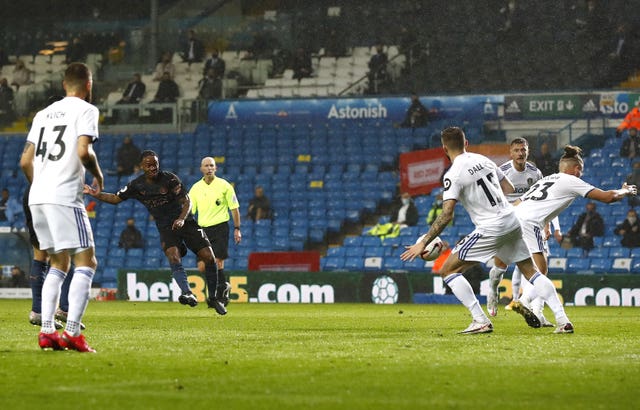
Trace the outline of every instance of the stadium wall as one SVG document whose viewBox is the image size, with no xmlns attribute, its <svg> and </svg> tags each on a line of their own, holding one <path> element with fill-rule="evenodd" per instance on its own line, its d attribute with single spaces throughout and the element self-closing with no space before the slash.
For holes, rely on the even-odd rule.
<svg viewBox="0 0 640 410">
<path fill-rule="evenodd" d="M 441 278 L 430 274 L 373 272 L 262 272 L 228 272 L 228 279 L 232 286 L 231 298 L 234 303 L 420 303 L 425 300 L 424 295 L 445 295 L 446 291 Z M 627 306 L 640 307 L 640 276 L 621 274 L 585 275 L 558 274 L 550 276 L 566 306 Z M 121 300 L 140 301 L 177 301 L 180 292 L 168 270 L 123 270 L 119 270 L 117 298 Z M 188 276 L 193 291 L 201 302 L 205 301 L 205 279 L 198 271 L 189 271 Z M 487 296 L 489 284 L 488 279 L 479 282 L 480 296 Z M 434 298 L 429 303 L 457 303 L 454 298 Z M 505 291 L 502 296 L 509 296 L 510 282 L 505 280 L 500 284 Z"/>
</svg>

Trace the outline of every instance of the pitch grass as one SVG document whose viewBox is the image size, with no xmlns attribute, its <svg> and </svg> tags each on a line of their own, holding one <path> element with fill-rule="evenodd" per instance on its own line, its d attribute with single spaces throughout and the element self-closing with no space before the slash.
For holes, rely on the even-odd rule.
<svg viewBox="0 0 640 410">
<path fill-rule="evenodd" d="M 638 308 L 569 308 L 568 312 L 577 329 L 574 335 L 553 335 L 550 329 L 530 329 L 516 313 L 502 311 L 494 320 L 495 330 L 493 334 L 468 336 L 456 334 L 471 322 L 466 309 L 459 305 L 365 305 L 353 304 L 319 305 L 231 304 L 229 314 L 222 318 L 202 304 L 193 309 L 173 303 L 91 302 L 86 315 L 86 337 L 99 354 L 41 351 L 37 345 L 38 328 L 27 324 L 30 301 L 0 300 L 0 381 L 1 409 L 314 409 L 429 409 L 433 408 L 612 409 L 636 409 L 640 374 L 640 332 Z"/>
</svg>

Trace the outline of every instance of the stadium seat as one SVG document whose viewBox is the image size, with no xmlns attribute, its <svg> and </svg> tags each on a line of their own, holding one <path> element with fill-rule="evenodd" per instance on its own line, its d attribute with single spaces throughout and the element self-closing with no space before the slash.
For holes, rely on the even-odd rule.
<svg viewBox="0 0 640 410">
<path fill-rule="evenodd" d="M 632 259 L 630 258 L 624 257 L 620 257 L 622 258 L 615 258 L 612 265 L 611 270 L 612 272 L 617 273 L 628 273 L 631 271 Z"/>
<path fill-rule="evenodd" d="M 631 252 L 629 248 L 620 247 L 616 247 L 614 248 L 610 248 L 609 250 L 608 257 L 613 259 L 618 258 L 628 258 L 631 256 Z"/>
<path fill-rule="evenodd" d="M 584 250 L 581 248 L 574 247 L 567 250 L 567 258 L 572 259 L 580 259 L 584 257 Z"/>
<path fill-rule="evenodd" d="M 557 257 L 559 258 L 549 258 L 548 265 L 548 269 L 549 273 L 563 273 L 566 271 L 567 267 L 567 258 L 561 257 Z"/>
<path fill-rule="evenodd" d="M 383 260 L 384 259 L 380 256 L 369 256 L 371 257 L 366 257 L 364 260 L 364 268 L 367 270 L 378 270 L 382 268 Z"/>
<path fill-rule="evenodd" d="M 589 259 L 581 256 L 577 258 L 568 257 L 567 272 L 576 273 L 585 272 L 589 271 L 590 267 L 590 263 Z"/>
<path fill-rule="evenodd" d="M 349 257 L 349 256 L 345 258 L 344 268 L 351 270 L 360 270 L 364 268 L 364 261 L 363 257 L 359 256 L 353 256 Z"/>
<path fill-rule="evenodd" d="M 323 258 L 322 262 L 322 266 L 323 270 L 338 270 L 344 268 L 345 260 L 343 256 L 334 255 L 332 256 L 327 256 Z"/>
<path fill-rule="evenodd" d="M 589 251 L 589 257 L 592 258 L 604 258 L 608 257 L 609 252 L 608 249 L 604 248 L 599 248 L 597 247 Z"/>
<path fill-rule="evenodd" d="M 597 273 L 607 273 L 611 270 L 612 264 L 611 260 L 607 258 L 599 257 L 594 258 L 590 258 L 589 269 Z"/>
<path fill-rule="evenodd" d="M 326 256 L 340 256 L 344 257 L 346 254 L 346 248 L 345 248 L 341 246 L 336 246 L 332 247 L 329 247 L 327 250 Z"/>
<path fill-rule="evenodd" d="M 383 267 L 384 269 L 390 271 L 404 270 L 404 266 L 403 262 L 400 258 L 394 257 L 386 257 L 384 258 Z"/>
</svg>

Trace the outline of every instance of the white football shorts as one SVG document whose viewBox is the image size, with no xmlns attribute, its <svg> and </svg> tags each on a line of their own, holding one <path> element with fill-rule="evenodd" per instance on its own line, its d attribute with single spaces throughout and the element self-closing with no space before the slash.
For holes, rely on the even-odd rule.
<svg viewBox="0 0 640 410">
<path fill-rule="evenodd" d="M 549 252 L 549 248 L 547 242 L 544 238 L 544 233 L 543 229 L 536 224 L 522 222 L 522 226 L 523 232 L 522 236 L 531 254 L 532 253 L 542 253 L 546 256 Z"/>
<path fill-rule="evenodd" d="M 84 208 L 79 208 L 53 204 L 38 204 L 30 206 L 32 214 L 34 229 L 40 245 L 40 249 L 52 254 L 57 254 L 64 250 L 68 250 L 70 254 L 74 254 L 89 248 L 94 248 L 94 243 L 93 234 L 87 213 Z"/>
<path fill-rule="evenodd" d="M 456 244 L 452 252 L 457 254 L 459 259 L 465 261 L 472 261 L 486 263 L 495 256 L 499 257 L 502 261 L 508 264 L 521 261 L 530 258 L 530 253 L 522 237 L 522 232 L 520 226 L 510 232 L 497 236 L 493 235 L 489 236 L 477 229 L 466 236 Z"/>
</svg>

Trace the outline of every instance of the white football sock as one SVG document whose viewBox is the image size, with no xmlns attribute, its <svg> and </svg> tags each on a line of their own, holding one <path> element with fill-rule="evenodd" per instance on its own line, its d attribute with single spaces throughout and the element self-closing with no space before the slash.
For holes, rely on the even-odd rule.
<svg viewBox="0 0 640 410">
<path fill-rule="evenodd" d="M 547 303 L 553 312 L 556 320 L 556 324 L 559 325 L 569 322 L 569 320 L 559 299 L 554 286 L 550 279 L 539 272 L 536 272 L 529 281 L 534 285 L 536 293 Z"/>
<path fill-rule="evenodd" d="M 80 323 L 89 301 L 91 284 L 95 271 L 88 267 L 76 267 L 74 273 L 69 289 L 69 309 L 65 331 L 73 336 L 77 336 L 81 334 Z"/>
<path fill-rule="evenodd" d="M 497 288 L 503 277 L 506 270 L 498 267 L 497 266 L 493 266 L 489 272 L 490 284 L 491 289 L 497 289 Z"/>
<path fill-rule="evenodd" d="M 534 287 L 526 278 L 520 282 L 520 288 L 522 289 L 522 293 L 518 300 L 528 307 L 531 305 L 531 302 L 537 295 Z"/>
<path fill-rule="evenodd" d="M 62 283 L 63 283 L 66 276 L 66 273 L 55 268 L 51 267 L 46 276 L 42 288 L 42 308 L 41 313 L 42 321 L 41 332 L 46 333 L 51 333 L 55 332 L 54 317 L 59 301 Z"/>
<path fill-rule="evenodd" d="M 443 278 L 444 282 L 450 287 L 453 293 L 468 310 L 470 311 L 474 321 L 482 323 L 486 323 L 490 321 L 482 309 L 475 295 L 471 286 L 465 277 L 460 273 L 454 273 Z"/>
<path fill-rule="evenodd" d="M 535 297 L 531 302 L 531 309 L 536 316 L 541 319 L 543 318 L 544 302 L 544 300 L 540 297 Z"/>
<path fill-rule="evenodd" d="M 520 294 L 520 290 L 521 286 L 522 276 L 521 272 L 517 266 L 515 266 L 512 275 L 512 299 L 515 301 L 519 300 Z"/>
</svg>

